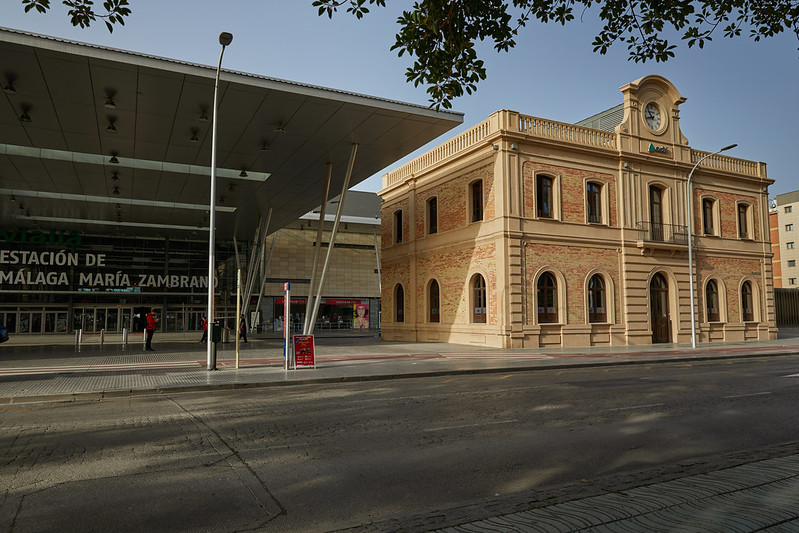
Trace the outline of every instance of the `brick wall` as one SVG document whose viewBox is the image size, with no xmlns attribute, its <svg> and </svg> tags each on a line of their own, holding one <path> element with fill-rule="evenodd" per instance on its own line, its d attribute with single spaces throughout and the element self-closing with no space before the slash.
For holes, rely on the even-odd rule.
<svg viewBox="0 0 799 533">
<path fill-rule="evenodd" d="M 535 276 L 542 268 L 558 270 L 566 279 L 567 319 L 569 324 L 587 324 L 586 291 L 588 274 L 595 269 L 610 276 L 612 280 L 605 279 L 606 283 L 613 282 L 615 321 L 620 322 L 619 303 L 620 294 L 618 254 L 615 248 L 609 249 L 546 244 L 528 242 L 525 250 L 527 298 L 527 321 L 529 325 L 536 322 L 536 293 Z M 564 290 L 559 286 L 558 291 Z M 608 299 L 610 294 L 606 292 Z"/>
<path fill-rule="evenodd" d="M 760 293 L 763 287 L 760 261 L 753 259 L 743 259 L 712 257 L 697 257 L 696 270 L 699 287 L 697 287 L 697 303 L 700 311 L 699 316 L 701 321 L 706 321 L 704 289 L 706 280 L 711 276 L 723 280 L 727 306 L 727 323 L 741 322 L 740 302 L 741 300 L 740 285 L 744 277 L 748 277 L 754 280 L 753 291 Z M 760 301 L 760 314 L 761 320 L 765 321 L 762 298 L 754 302 Z M 720 292 L 723 287 L 719 287 Z"/>
<path fill-rule="evenodd" d="M 607 198 L 609 205 L 603 205 L 602 209 L 609 209 L 609 224 L 614 227 L 617 223 L 616 177 L 606 173 L 591 172 L 567 167 L 551 165 L 533 161 L 528 161 L 523 164 L 524 194 L 524 218 L 536 218 L 536 186 L 535 177 L 538 173 L 548 175 L 559 179 L 561 220 L 565 222 L 586 223 L 586 202 L 585 193 L 586 181 L 594 181 L 602 183 L 607 187 L 607 194 L 603 194 L 603 201 Z"/>
<path fill-rule="evenodd" d="M 439 282 L 440 294 L 441 324 L 467 324 L 471 322 L 471 298 L 470 283 L 472 275 L 479 272 L 486 280 L 488 324 L 498 325 L 497 304 L 496 246 L 492 243 L 469 248 L 447 250 L 432 254 L 418 255 L 417 260 L 417 321 L 422 323 L 427 322 L 427 288 L 431 279 L 435 279 Z"/>
</svg>

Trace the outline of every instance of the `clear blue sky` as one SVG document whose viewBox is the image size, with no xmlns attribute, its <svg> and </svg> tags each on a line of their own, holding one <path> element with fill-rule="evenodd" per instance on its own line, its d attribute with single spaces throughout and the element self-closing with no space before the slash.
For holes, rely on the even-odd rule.
<svg viewBox="0 0 799 533">
<path fill-rule="evenodd" d="M 595 9 L 567 27 L 532 23 L 521 33 L 516 49 L 499 55 L 485 45 L 482 49 L 489 75 L 474 94 L 456 99 L 453 108 L 465 114 L 464 125 L 435 144 L 481 121 L 500 108 L 565 122 L 575 122 L 622 102 L 620 86 L 648 74 L 660 74 L 670 79 L 687 100 L 681 107 L 681 126 L 693 149 L 712 151 L 731 143 L 739 144 L 729 155 L 768 163 L 768 175 L 775 180 L 770 196 L 799 189 L 799 172 L 796 167 L 799 117 L 799 41 L 790 34 L 758 43 L 746 38 L 727 40 L 720 35 L 702 51 L 681 46 L 675 59 L 665 63 L 636 64 L 628 61 L 625 46 L 616 46 L 606 57 L 592 52 L 591 43 L 599 27 Z M 0 26 L 214 66 L 219 55 L 218 34 L 222 31 L 232 32 L 235 38 L 224 54 L 224 68 L 236 70 L 424 105 L 428 104 L 424 89 L 406 83 L 404 74 L 411 61 L 390 51 L 397 28 L 395 21 L 401 9 L 410 6 L 412 1 L 391 0 L 386 8 L 376 8 L 360 22 L 342 11 L 331 20 L 318 16 L 308 0 L 131 0 L 133 15 L 110 35 L 102 22 L 83 31 L 72 27 L 60 0 L 53 0 L 50 14 L 24 13 L 21 0 L 3 0 L 0 4 Z M 375 191 L 381 187 L 379 174 L 362 183 L 357 189 Z"/>
</svg>

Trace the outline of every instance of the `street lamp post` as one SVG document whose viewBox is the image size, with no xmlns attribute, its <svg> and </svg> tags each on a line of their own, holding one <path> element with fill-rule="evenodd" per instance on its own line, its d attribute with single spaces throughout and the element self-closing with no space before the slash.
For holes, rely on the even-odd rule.
<svg viewBox="0 0 799 533">
<path fill-rule="evenodd" d="M 690 306 L 691 312 L 691 342 L 692 348 L 696 349 L 696 312 L 695 307 L 694 284 L 693 254 L 692 250 L 693 234 L 692 222 L 693 216 L 693 196 L 691 192 L 691 182 L 692 176 L 697 167 L 707 158 L 725 151 L 736 147 L 738 144 L 732 144 L 722 148 L 715 152 L 707 154 L 697 161 L 689 173 L 686 185 L 688 204 L 688 251 L 689 273 Z"/>
<path fill-rule="evenodd" d="M 210 199 L 209 232 L 208 275 L 208 294 L 207 311 L 208 337 L 206 341 L 207 345 L 207 370 L 216 370 L 216 365 L 212 358 L 212 335 L 214 315 L 214 307 L 213 303 L 214 295 L 215 245 L 215 205 L 216 183 L 216 158 L 218 90 L 222 60 L 225 49 L 232 41 L 232 33 L 222 32 L 219 36 L 219 42 L 222 46 L 215 77 L 213 108 L 212 125 L 212 138 L 210 180 Z"/>
</svg>

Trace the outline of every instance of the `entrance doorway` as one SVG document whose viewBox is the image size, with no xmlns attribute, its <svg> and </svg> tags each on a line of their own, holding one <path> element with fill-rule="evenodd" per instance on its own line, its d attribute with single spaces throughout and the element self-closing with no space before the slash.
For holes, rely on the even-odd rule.
<svg viewBox="0 0 799 533">
<path fill-rule="evenodd" d="M 668 294 L 668 282 L 662 274 L 658 273 L 652 279 L 650 283 L 650 308 L 653 343 L 666 343 L 671 342 L 670 325 Z"/>
</svg>

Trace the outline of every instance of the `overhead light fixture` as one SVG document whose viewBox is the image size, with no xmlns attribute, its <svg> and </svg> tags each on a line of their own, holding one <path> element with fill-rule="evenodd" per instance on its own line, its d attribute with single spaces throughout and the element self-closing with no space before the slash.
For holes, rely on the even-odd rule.
<svg viewBox="0 0 799 533">
<path fill-rule="evenodd" d="M 116 105 L 112 97 L 110 95 L 108 98 L 107 96 L 105 103 L 104 102 L 104 107 L 108 109 L 116 109 Z"/>
<path fill-rule="evenodd" d="M 114 122 L 110 122 L 106 130 L 109 133 L 115 134 L 117 131 L 116 127 Z"/>
<path fill-rule="evenodd" d="M 202 111 L 198 118 L 198 121 L 202 123 L 205 123 L 209 121 L 209 119 L 208 115 L 206 111 Z"/>
<path fill-rule="evenodd" d="M 109 163 L 114 164 L 119 164 L 119 160 L 117 158 L 115 153 L 112 153 L 112 155 L 110 159 L 109 158 Z"/>
<path fill-rule="evenodd" d="M 106 195 L 100 196 L 39 191 L 21 191 L 10 189 L 0 188 L 0 195 L 14 195 L 15 202 L 18 197 L 23 197 L 43 199 L 54 199 L 63 202 L 86 202 L 115 205 L 114 204 L 134 206 L 142 206 L 148 208 L 185 209 L 185 210 L 204 211 L 207 217 L 208 204 L 193 204 L 167 201 L 149 200 L 144 200 L 133 198 L 118 198 L 112 199 Z M 236 211 L 237 207 L 216 207 L 218 212 L 232 213 Z"/>
<path fill-rule="evenodd" d="M 117 186 L 115 186 L 113 190 L 113 194 L 115 195 L 119 195 L 120 194 L 119 187 Z"/>
<path fill-rule="evenodd" d="M 200 140 L 198 136 L 198 131 L 200 131 L 196 128 L 192 128 L 192 135 L 190 139 L 190 142 L 194 143 L 198 143 Z"/>
<path fill-rule="evenodd" d="M 241 177 L 243 178 L 248 176 L 246 170 L 243 169 L 239 175 L 239 177 Z"/>
<path fill-rule="evenodd" d="M 228 191 L 231 192 L 235 191 L 236 187 L 236 184 L 231 182 L 228 187 Z"/>
<path fill-rule="evenodd" d="M 221 195 L 218 201 L 219 204 L 224 204 L 225 200 L 225 196 L 223 195 L 222 197 Z"/>
<path fill-rule="evenodd" d="M 269 151 L 269 145 L 267 142 L 263 142 L 262 147 L 261 145 L 260 151 L 265 152 L 265 151 Z"/>
<path fill-rule="evenodd" d="M 121 204 L 117 203 L 115 207 L 117 208 L 115 209 L 119 209 L 117 210 L 121 209 Z"/>
<path fill-rule="evenodd" d="M 3 87 L 3 91 L 7 94 L 11 95 L 15 95 L 16 94 L 16 90 L 11 80 L 9 80 L 7 84 Z"/>
<path fill-rule="evenodd" d="M 16 201 L 16 199 L 14 195 L 12 194 L 10 198 L 11 203 L 12 202 Z"/>
<path fill-rule="evenodd" d="M 286 125 L 282 122 L 280 122 L 275 129 L 275 133 L 283 134 L 286 133 L 285 126 Z"/>
<path fill-rule="evenodd" d="M 113 181 L 118 181 L 119 179 L 118 173 L 113 171 L 111 179 Z"/>
<path fill-rule="evenodd" d="M 30 108 L 28 107 L 22 107 L 22 112 L 19 116 L 19 120 L 23 122 L 31 122 L 32 120 L 28 112 Z"/>
</svg>

